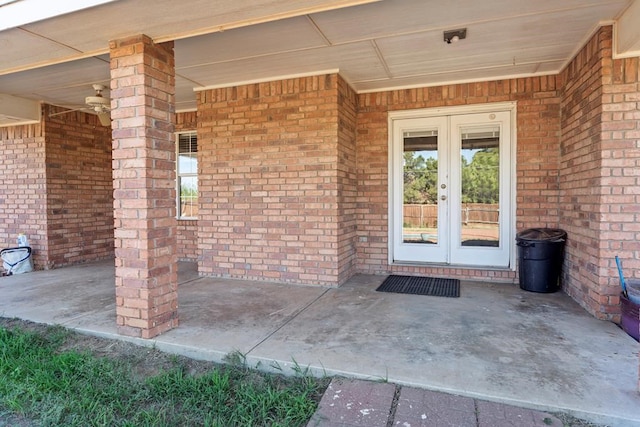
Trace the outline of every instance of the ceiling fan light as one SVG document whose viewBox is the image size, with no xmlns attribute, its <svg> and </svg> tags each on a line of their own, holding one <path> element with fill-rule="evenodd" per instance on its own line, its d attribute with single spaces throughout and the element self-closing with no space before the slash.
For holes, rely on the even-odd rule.
<svg viewBox="0 0 640 427">
<path fill-rule="evenodd" d="M 99 106 L 97 107 L 107 106 L 110 102 L 109 100 L 101 96 L 89 96 L 85 98 L 85 103 L 89 106 L 94 107 Z"/>
</svg>

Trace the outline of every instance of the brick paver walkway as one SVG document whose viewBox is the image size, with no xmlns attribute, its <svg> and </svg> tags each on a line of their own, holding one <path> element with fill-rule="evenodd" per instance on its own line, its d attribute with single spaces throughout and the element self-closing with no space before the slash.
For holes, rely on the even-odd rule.
<svg viewBox="0 0 640 427">
<path fill-rule="evenodd" d="M 552 415 L 542 412 L 496 403 L 442 393 L 408 387 L 401 387 L 394 384 L 345 379 L 334 379 L 324 394 L 317 410 L 307 427 L 386 427 L 390 426 L 411 427 L 562 427 L 562 422 Z"/>
</svg>

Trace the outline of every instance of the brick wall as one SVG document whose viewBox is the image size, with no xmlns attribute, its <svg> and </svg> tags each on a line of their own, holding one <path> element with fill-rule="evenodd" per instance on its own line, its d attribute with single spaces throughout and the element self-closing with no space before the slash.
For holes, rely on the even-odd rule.
<svg viewBox="0 0 640 427">
<path fill-rule="evenodd" d="M 339 77 L 338 82 L 338 162 L 337 166 L 338 180 L 338 255 L 338 265 L 339 283 L 343 283 L 356 272 L 357 260 L 356 246 L 357 230 L 356 208 L 357 190 L 356 159 L 356 133 L 357 95 L 345 81 Z"/>
<path fill-rule="evenodd" d="M 17 235 L 22 232 L 26 234 L 34 251 L 33 256 L 35 267 L 40 269 L 47 267 L 47 229 L 45 153 L 45 143 L 43 127 L 39 124 L 27 125 L 0 128 L 0 157 L 2 164 L 0 171 L 0 236 L 0 249 L 16 246 Z"/>
<path fill-rule="evenodd" d="M 58 111 L 57 107 L 45 105 L 43 117 L 46 143 L 47 221 L 48 256 L 47 267 L 58 267 L 71 264 L 110 258 L 114 257 L 113 238 L 113 191 L 111 163 L 111 127 L 101 126 L 96 116 L 80 112 L 73 112 L 49 118 L 49 112 Z"/>
<path fill-rule="evenodd" d="M 612 61 L 612 77 L 605 76 L 605 82 L 610 84 L 604 89 L 602 129 L 603 163 L 603 217 L 604 221 L 602 237 L 609 245 L 603 245 L 602 271 L 606 271 L 607 275 L 601 282 L 604 287 L 603 295 L 607 297 L 608 306 L 604 311 L 617 313 L 620 308 L 616 305 L 619 286 L 612 258 L 617 254 L 621 257 L 627 277 L 640 279 L 640 260 L 637 254 L 640 250 L 639 232 L 640 228 L 640 58 L 628 58 Z M 640 372 L 639 374 L 638 390 L 640 390 Z"/>
<path fill-rule="evenodd" d="M 516 281 L 516 274 L 512 271 L 484 269 L 463 269 L 452 267 L 432 267 L 388 266 L 388 111 L 490 103 L 494 102 L 517 101 L 517 230 L 535 226 L 558 227 L 558 187 L 560 116 L 560 86 L 557 76 L 545 76 L 518 79 L 362 94 L 358 98 L 357 137 L 357 169 L 359 186 L 357 204 L 358 236 L 358 270 L 367 273 L 382 273 L 393 272 L 494 280 L 510 282 Z"/>
<path fill-rule="evenodd" d="M 561 205 L 569 207 L 561 212 L 560 223 L 570 234 L 567 251 L 566 292 L 598 318 L 615 320 L 619 319 L 619 283 L 614 257 L 619 254 L 627 273 L 638 274 L 640 263 L 636 255 L 640 245 L 637 240 L 640 205 L 638 170 L 640 159 L 637 143 L 640 134 L 638 101 L 640 97 L 638 58 L 612 60 L 612 27 L 602 27 L 561 74 L 565 82 L 563 98 L 561 188 Z"/>
<path fill-rule="evenodd" d="M 190 261 L 195 262 L 198 258 L 198 245 L 197 238 L 198 220 L 178 220 L 176 233 L 177 241 L 177 256 L 180 261 Z M 190 112 L 184 112 L 176 113 L 176 122 L 175 126 L 176 132 L 189 131 L 195 131 L 197 128 L 197 113 L 194 111 Z"/>
<path fill-rule="evenodd" d="M 626 274 L 631 278 L 640 279 L 640 209 L 640 57 L 611 60 L 611 27 L 605 27 L 602 32 L 607 38 L 603 43 L 605 55 L 603 59 L 603 91 L 601 141 L 602 152 L 601 211 L 601 253 L 600 272 L 605 277 L 600 278 L 602 311 L 608 318 L 619 313 L 619 282 L 614 256 L 620 255 Z"/>
<path fill-rule="evenodd" d="M 591 288 L 599 294 L 598 283 L 600 202 L 601 145 L 600 140 L 603 83 L 602 78 L 602 52 L 600 44 L 602 32 L 594 36 L 572 61 L 562 73 L 564 84 L 562 108 L 561 172 L 560 176 L 561 190 L 561 202 L 565 208 L 560 213 L 560 224 L 569 234 L 566 250 L 565 291 L 591 312 L 596 314 L 599 310 L 598 295 L 591 295 Z"/>
<path fill-rule="evenodd" d="M 101 126 L 93 115 L 75 112 L 50 118 L 49 113 L 63 110 L 46 104 L 43 124 L 0 128 L 0 151 L 4 166 L 0 172 L 3 184 L 0 188 L 0 217 L 6 218 L 0 228 L 0 248 L 15 246 L 17 234 L 21 232 L 26 234 L 33 249 L 36 268 L 50 268 L 113 257 L 113 199 L 110 128 Z M 197 220 L 182 220 L 177 224 L 178 256 L 180 260 L 197 261 Z M 176 114 L 176 131 L 196 130 L 196 111 Z"/>
<path fill-rule="evenodd" d="M 178 220 L 176 228 L 177 240 L 177 256 L 179 261 L 185 261 L 196 262 L 198 259 L 198 227 L 197 220 Z"/>
<path fill-rule="evenodd" d="M 147 35 L 137 35 L 124 39 L 110 41 L 111 91 L 111 104 L 117 106 L 111 113 L 112 122 L 115 247 L 116 322 L 119 334 L 148 338 L 154 337 L 178 325 L 177 296 L 177 264 L 175 186 L 175 62 L 173 42 L 157 44 Z"/>
<path fill-rule="evenodd" d="M 348 256 L 351 231 L 338 231 L 339 225 L 351 226 L 348 194 L 344 209 L 340 207 L 339 193 L 341 188 L 348 188 L 352 179 L 347 171 L 353 163 L 348 142 L 352 120 L 348 105 L 354 96 L 342 88 L 345 108 L 343 128 L 339 133 L 338 116 L 338 75 L 329 75 L 293 79 L 198 92 L 198 128 L 201 195 L 198 224 L 199 248 L 202 258 L 199 270 L 201 274 L 300 283 L 336 285 L 346 278 L 349 268 L 348 263 L 338 266 L 338 251 Z"/>
</svg>

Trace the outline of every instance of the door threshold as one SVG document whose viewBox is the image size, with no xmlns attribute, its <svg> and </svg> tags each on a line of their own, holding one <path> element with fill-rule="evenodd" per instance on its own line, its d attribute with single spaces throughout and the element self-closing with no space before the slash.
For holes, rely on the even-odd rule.
<svg viewBox="0 0 640 427">
<path fill-rule="evenodd" d="M 442 268 L 455 269 L 472 270 L 495 271 L 515 271 L 515 269 L 508 266 L 507 267 L 501 266 L 477 266 L 473 265 L 453 264 L 438 263 L 420 262 L 414 262 L 394 261 L 388 265 L 392 266 L 415 267 Z"/>
</svg>

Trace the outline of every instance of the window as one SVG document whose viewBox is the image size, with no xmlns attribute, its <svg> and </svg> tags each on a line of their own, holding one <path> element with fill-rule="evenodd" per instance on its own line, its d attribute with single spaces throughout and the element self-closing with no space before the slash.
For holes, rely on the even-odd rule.
<svg viewBox="0 0 640 427">
<path fill-rule="evenodd" d="M 191 132 L 186 132 L 177 134 L 177 200 L 177 210 L 179 219 L 196 219 L 198 212 L 198 176 L 197 153 L 197 136 L 195 131 Z"/>
</svg>

